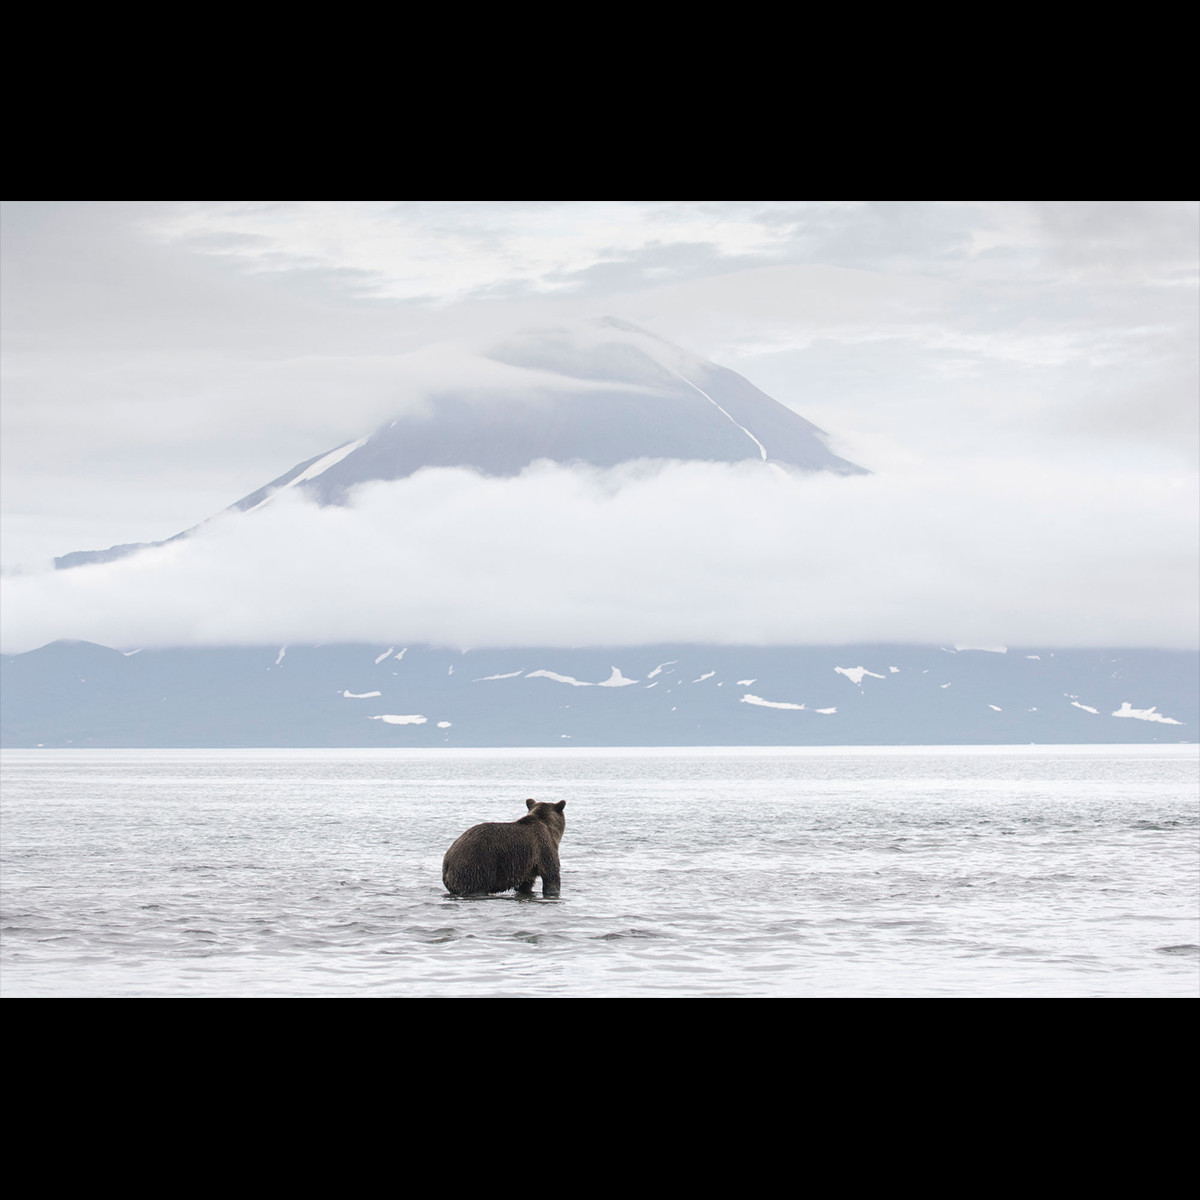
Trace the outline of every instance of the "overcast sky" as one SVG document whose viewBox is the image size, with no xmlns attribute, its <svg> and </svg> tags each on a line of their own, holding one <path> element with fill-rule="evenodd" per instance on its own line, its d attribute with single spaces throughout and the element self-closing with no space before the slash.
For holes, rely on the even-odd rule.
<svg viewBox="0 0 1200 1200">
<path fill-rule="evenodd" d="M 2 216 L 4 650 L 71 635 L 115 644 L 404 638 L 466 644 L 529 642 L 946 640 L 1179 646 L 1197 643 L 1199 207 L 1196 202 L 5 202 Z M 168 537 L 210 516 L 299 462 L 377 427 L 410 400 L 445 347 L 563 318 L 618 315 L 736 371 L 828 432 L 832 449 L 874 475 L 772 484 L 733 468 L 671 469 L 652 479 L 537 470 L 518 482 L 436 477 L 373 488 L 353 510 L 321 514 L 291 501 L 250 528 L 218 522 L 201 547 L 49 576 L 42 569 L 55 554 Z"/>
</svg>

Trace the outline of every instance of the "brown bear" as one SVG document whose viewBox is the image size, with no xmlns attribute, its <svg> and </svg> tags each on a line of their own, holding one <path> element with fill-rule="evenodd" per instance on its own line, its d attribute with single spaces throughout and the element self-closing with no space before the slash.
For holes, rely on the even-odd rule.
<svg viewBox="0 0 1200 1200">
<path fill-rule="evenodd" d="M 512 823 L 483 823 L 470 828 L 451 845 L 443 860 L 443 881 L 447 891 L 455 895 L 476 895 L 514 890 L 524 894 L 531 894 L 535 878 L 542 877 L 544 897 L 560 894 L 560 869 L 558 846 L 565 829 L 564 800 L 556 804 L 542 803 L 527 799 L 528 814 Z"/>
</svg>

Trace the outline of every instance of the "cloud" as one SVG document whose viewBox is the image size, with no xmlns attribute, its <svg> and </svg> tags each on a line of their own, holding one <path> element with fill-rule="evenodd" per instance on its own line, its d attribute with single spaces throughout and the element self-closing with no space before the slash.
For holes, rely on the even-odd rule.
<svg viewBox="0 0 1200 1200">
<path fill-rule="evenodd" d="M 156 217 L 152 229 L 164 242 L 184 244 L 202 252 L 235 260 L 254 273 L 275 273 L 316 269 L 350 271 L 364 294 L 410 300 L 458 300 L 477 293 L 570 291 L 599 268 L 651 260 L 633 271 L 663 269 L 661 254 L 680 244 L 720 258 L 773 257 L 793 239 L 791 228 L 762 218 L 772 202 L 756 202 L 720 209 L 704 202 L 192 202 Z"/>
<path fill-rule="evenodd" d="M 1194 201 L 1036 201 L 1028 203 L 1047 240 L 1050 257 L 1081 272 L 1114 275 L 1167 286 L 1196 282 L 1200 252 L 1200 210 Z"/>
<path fill-rule="evenodd" d="M 68 636 L 119 646 L 400 640 L 461 646 L 623 644 L 670 642 L 798 644 L 882 641 L 1194 647 L 1200 603 L 1194 476 L 1097 479 L 1062 471 L 1031 472 L 1016 465 L 889 477 L 792 476 L 761 464 L 641 463 L 606 471 L 574 470 L 542 463 L 515 479 L 483 478 L 463 470 L 427 470 L 405 480 L 362 486 L 352 506 L 319 508 L 290 492 L 252 515 L 219 517 L 193 538 L 121 562 L 3 580 L 3 646 L 10 653 Z"/>
<path fill-rule="evenodd" d="M 5 564 L 33 563 L 75 550 L 170 537 L 294 466 L 389 421 L 436 380 L 409 352 L 453 339 L 490 338 L 515 328 L 613 312 L 745 375 L 757 386 L 828 431 L 835 451 L 882 474 L 959 471 L 968 457 L 982 476 L 1014 468 L 1092 473 L 1088 494 L 1137 469 L 1148 487 L 1197 460 L 1197 209 L 1194 202 L 348 202 L 4 202 L 4 328 L 3 545 Z"/>
</svg>

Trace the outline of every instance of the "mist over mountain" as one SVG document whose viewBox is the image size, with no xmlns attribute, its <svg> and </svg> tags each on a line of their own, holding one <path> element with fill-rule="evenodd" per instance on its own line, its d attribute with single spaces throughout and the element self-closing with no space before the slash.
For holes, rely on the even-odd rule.
<svg viewBox="0 0 1200 1200">
<path fill-rule="evenodd" d="M 611 317 L 564 327 L 524 332 L 477 352 L 460 351 L 475 362 L 447 362 L 448 383 L 428 382 L 415 406 L 369 434 L 313 456 L 234 503 L 230 511 L 251 513 L 293 488 L 321 505 L 345 505 L 356 488 L 369 483 L 404 479 L 425 468 L 465 468 L 487 477 L 514 477 L 539 460 L 570 466 L 609 468 L 640 460 L 731 463 L 753 461 L 805 472 L 863 475 L 867 471 L 829 451 L 824 432 L 732 371 L 698 357 L 624 320 Z M 54 559 L 58 569 L 116 560 L 156 543 L 117 545 L 101 551 L 75 551 Z M 189 536 L 189 529 L 166 541 Z"/>
<path fill-rule="evenodd" d="M 612 318 L 519 335 L 472 350 L 444 343 L 396 360 L 405 382 L 380 410 L 394 415 L 371 432 L 308 459 L 168 542 L 67 555 L 58 564 L 80 569 L 17 573 L 2 580 L 0 639 L 4 652 L 21 654 L 64 638 L 130 650 L 385 643 L 390 639 L 452 649 L 626 647 L 672 644 L 757 647 L 974 644 L 1195 649 L 1198 582 L 1194 554 L 1197 514 L 1183 479 L 1085 469 L 1060 459 L 980 461 L 951 455 L 873 474 L 829 451 L 820 430 L 737 375 Z"/>
</svg>

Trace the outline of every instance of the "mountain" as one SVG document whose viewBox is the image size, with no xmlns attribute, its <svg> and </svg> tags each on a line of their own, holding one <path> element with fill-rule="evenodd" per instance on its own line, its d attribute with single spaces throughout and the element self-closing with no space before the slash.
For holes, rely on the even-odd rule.
<svg viewBox="0 0 1200 1200">
<path fill-rule="evenodd" d="M 6 747 L 389 747 L 559 746 L 1073 744 L 1196 742 L 1200 718 L 1200 665 L 1196 652 L 1033 648 L 994 650 L 925 646 L 758 647 L 673 645 L 596 649 L 527 648 L 460 651 L 400 644 L 147 649 L 129 654 L 86 642 L 56 642 L 26 654 L 0 657 L 0 744 Z"/>
<path fill-rule="evenodd" d="M 696 356 L 622 320 L 610 317 L 565 328 L 527 332 L 485 349 L 479 370 L 457 372 L 475 381 L 428 389 L 418 410 L 401 415 L 371 433 L 309 458 L 230 506 L 250 513 L 286 489 L 298 488 L 322 505 L 346 505 L 353 489 L 363 483 L 404 478 L 426 467 L 464 467 L 489 476 L 514 476 L 537 460 L 605 467 L 640 459 L 728 462 L 756 460 L 796 470 L 864 474 L 864 469 L 830 452 L 821 430 L 734 372 Z M 54 559 L 59 569 L 116 559 L 158 543 L 117 545 L 102 551 L 77 551 Z"/>
<path fill-rule="evenodd" d="M 1200 674 L 1196 652 L 1135 649 L 977 648 L 926 645 L 756 646 L 680 644 L 454 650 L 396 640 L 393 645 L 316 644 L 113 649 L 92 643 L 60 641 L 0 660 L 0 743 L 7 747 L 361 747 L 1022 744 L 1196 742 L 1200 716 Z M 277 496 L 296 489 L 322 506 L 348 505 L 358 484 L 405 478 L 426 467 L 461 467 L 495 477 L 514 476 L 539 459 L 604 468 L 644 459 L 756 464 L 749 472 L 823 471 L 846 476 L 865 472 L 829 451 L 819 429 L 736 375 L 614 318 L 586 325 L 524 334 L 452 363 L 439 358 L 414 403 L 376 431 L 316 455 L 230 506 L 247 523 Z M 488 604 L 488 583 L 467 554 L 460 592 L 473 604 Z M 418 565 L 407 580 L 404 565 L 391 570 L 381 589 L 392 629 L 392 584 L 425 587 Z M 136 545 L 63 556 L 60 568 L 120 557 L 143 548 Z M 730 570 L 716 555 L 700 572 Z M 149 589 L 150 606 L 169 593 Z"/>
</svg>

